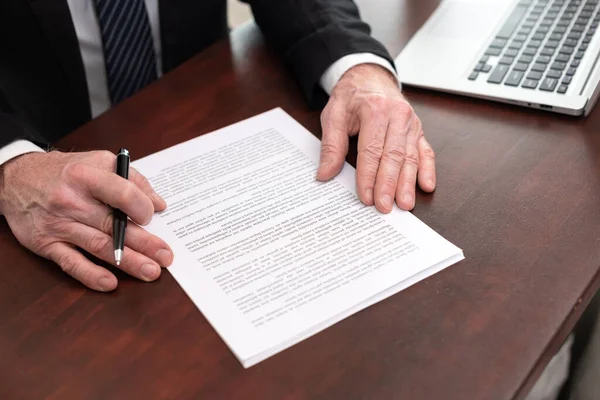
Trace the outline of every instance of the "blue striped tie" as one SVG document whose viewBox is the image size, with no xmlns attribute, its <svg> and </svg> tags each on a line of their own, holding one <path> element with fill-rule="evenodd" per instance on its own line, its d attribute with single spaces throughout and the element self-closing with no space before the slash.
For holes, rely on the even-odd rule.
<svg viewBox="0 0 600 400">
<path fill-rule="evenodd" d="M 113 106 L 117 104 L 135 93 L 157 78 L 156 58 L 149 19 L 144 0 L 94 0 L 102 37 L 109 92 Z"/>
</svg>

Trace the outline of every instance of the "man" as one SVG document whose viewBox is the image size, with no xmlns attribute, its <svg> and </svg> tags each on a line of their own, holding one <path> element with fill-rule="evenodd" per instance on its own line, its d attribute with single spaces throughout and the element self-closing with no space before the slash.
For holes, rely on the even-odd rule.
<svg viewBox="0 0 600 400">
<path fill-rule="evenodd" d="M 141 174 L 132 169 L 129 182 L 114 175 L 115 156 L 107 152 L 71 153 L 43 152 L 41 148 L 122 101 L 227 34 L 226 0 L 2 0 L 0 8 L 0 209 L 18 240 L 35 253 L 54 261 L 66 272 L 92 289 L 106 291 L 116 289 L 117 281 L 113 274 L 88 260 L 77 247 L 112 264 L 111 213 L 107 205 L 121 209 L 136 223 L 143 225 L 150 221 L 154 212 L 165 209 L 166 205 Z M 433 192 L 436 183 L 433 151 L 424 137 L 420 121 L 402 95 L 394 73 L 392 58 L 382 45 L 369 36 L 369 27 L 360 20 L 356 5 L 350 0 L 247 0 L 264 35 L 282 56 L 311 104 L 316 107 L 328 102 L 322 114 L 323 141 L 317 179 L 330 180 L 341 170 L 348 147 L 348 137 L 358 134 L 357 188 L 360 201 L 389 213 L 394 203 L 407 211 L 414 207 L 416 182 L 424 191 Z M 155 280 L 172 261 L 172 252 L 165 242 L 133 224 L 129 229 L 121 269 L 145 281 Z"/>
</svg>

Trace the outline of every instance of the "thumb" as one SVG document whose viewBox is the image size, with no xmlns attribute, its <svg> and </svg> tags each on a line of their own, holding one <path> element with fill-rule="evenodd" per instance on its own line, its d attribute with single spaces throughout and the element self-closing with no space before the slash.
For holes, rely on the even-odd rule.
<svg viewBox="0 0 600 400">
<path fill-rule="evenodd" d="M 323 129 L 319 168 L 317 172 L 317 180 L 322 181 L 328 181 L 337 175 L 343 167 L 349 144 L 349 133 L 346 128 L 348 125 L 344 118 L 345 113 L 341 112 L 336 112 L 330 109 L 323 112 L 321 119 L 322 129 Z"/>
</svg>

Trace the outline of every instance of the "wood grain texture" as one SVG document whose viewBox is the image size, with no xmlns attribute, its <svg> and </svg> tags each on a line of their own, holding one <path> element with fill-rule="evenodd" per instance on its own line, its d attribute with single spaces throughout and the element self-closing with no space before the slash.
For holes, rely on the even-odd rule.
<svg viewBox="0 0 600 400">
<path fill-rule="evenodd" d="M 583 120 L 410 88 L 406 93 L 423 122 L 425 131 L 437 154 L 439 186 L 434 195 L 418 194 L 415 215 L 465 251 L 466 260 L 400 293 L 251 368 L 246 371 L 167 272 L 155 283 L 145 284 L 120 274 L 120 286 L 113 294 L 99 294 L 84 289 L 51 264 L 21 248 L 3 220 L 0 225 L 0 399 L 483 399 L 523 398 L 565 338 L 600 282 L 600 108 Z M 57 146 L 66 150 L 128 147 L 135 159 L 278 106 L 280 106 L 319 137 L 319 112 L 309 111 L 296 85 L 264 42 L 253 24 L 232 32 L 230 41 L 220 42 L 130 99 L 62 140 Z M 436 0 L 364 0 L 359 3 L 376 36 L 395 54 L 435 8 Z M 348 161 L 355 163 L 356 143 L 352 144 Z"/>
</svg>

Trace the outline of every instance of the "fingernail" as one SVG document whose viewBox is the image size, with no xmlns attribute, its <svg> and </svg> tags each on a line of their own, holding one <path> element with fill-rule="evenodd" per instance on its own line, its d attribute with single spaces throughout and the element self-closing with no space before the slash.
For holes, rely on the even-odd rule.
<svg viewBox="0 0 600 400">
<path fill-rule="evenodd" d="M 152 281 L 156 279 L 160 274 L 160 267 L 154 264 L 144 264 L 141 269 L 142 278 L 147 281 Z"/>
<path fill-rule="evenodd" d="M 99 279 L 98 284 L 102 290 L 107 291 L 109 291 L 113 289 L 113 282 L 111 278 L 105 277 L 103 277 Z"/>
<path fill-rule="evenodd" d="M 373 190 L 371 189 L 367 189 L 365 192 L 365 199 L 368 204 L 373 204 Z"/>
<path fill-rule="evenodd" d="M 387 194 L 384 194 L 381 199 L 381 202 L 384 208 L 389 210 L 392 206 L 392 202 L 393 200 L 391 196 Z"/>
<path fill-rule="evenodd" d="M 168 250 L 162 249 L 157 252 L 156 257 L 159 262 L 160 266 L 166 266 L 170 265 L 172 258 L 172 253 Z"/>
<path fill-rule="evenodd" d="M 433 189 L 435 185 L 434 181 L 432 180 L 434 179 L 430 179 L 426 181 L 428 182 L 427 183 L 429 187 Z"/>
<path fill-rule="evenodd" d="M 402 198 L 403 202 L 408 205 L 408 206 L 412 208 L 414 204 L 413 197 L 412 195 L 407 193 L 408 194 L 404 194 Z"/>
</svg>

